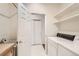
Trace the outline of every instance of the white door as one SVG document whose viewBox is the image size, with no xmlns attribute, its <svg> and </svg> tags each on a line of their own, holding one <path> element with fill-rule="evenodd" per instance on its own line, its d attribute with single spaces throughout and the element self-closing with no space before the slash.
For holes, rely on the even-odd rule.
<svg viewBox="0 0 79 59">
<path fill-rule="evenodd" d="M 42 44 L 42 40 L 41 42 L 42 38 L 41 35 L 42 37 L 41 33 L 42 35 L 41 30 L 41 21 L 39 20 L 33 20 L 33 42 L 31 43 L 36 44 Z"/>
<path fill-rule="evenodd" d="M 18 4 L 18 34 L 17 32 L 18 38 L 17 36 L 18 42 L 18 56 L 25 56 L 30 55 L 31 51 L 31 23 L 32 25 L 31 20 L 29 16 L 30 16 L 30 15 L 26 8 L 26 6 L 25 8 L 23 4 Z"/>
</svg>

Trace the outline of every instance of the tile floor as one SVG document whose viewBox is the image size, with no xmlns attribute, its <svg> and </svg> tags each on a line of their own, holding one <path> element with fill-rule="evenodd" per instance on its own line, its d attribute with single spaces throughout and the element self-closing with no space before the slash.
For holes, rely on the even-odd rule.
<svg viewBox="0 0 79 59">
<path fill-rule="evenodd" d="M 42 45 L 32 45 L 32 51 L 31 55 L 34 56 L 46 56 L 45 51 Z"/>
</svg>

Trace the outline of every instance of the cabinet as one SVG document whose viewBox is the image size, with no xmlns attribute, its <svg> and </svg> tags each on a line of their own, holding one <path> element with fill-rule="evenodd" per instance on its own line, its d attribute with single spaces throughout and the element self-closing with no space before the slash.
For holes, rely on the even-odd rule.
<svg viewBox="0 0 79 59">
<path fill-rule="evenodd" d="M 14 51 L 15 50 L 11 49 L 4 55 L 7 56 L 13 56 L 14 55 Z"/>
<path fill-rule="evenodd" d="M 15 48 L 17 47 L 15 45 L 7 49 L 3 52 L 2 56 L 15 56 L 16 52 Z"/>
<path fill-rule="evenodd" d="M 60 45 L 58 45 L 58 56 L 75 56 L 77 55 L 73 53 L 67 49 Z"/>
<path fill-rule="evenodd" d="M 51 41 L 52 40 L 48 40 L 48 55 L 51 56 L 56 56 L 57 54 L 57 44 L 56 43 Z"/>
<path fill-rule="evenodd" d="M 16 51 L 15 47 L 16 49 L 16 44 L 14 43 L 6 43 L 4 44 L 5 43 L 1 44 L 0 45 L 1 49 L 0 47 L 0 56 L 15 56 Z"/>
<path fill-rule="evenodd" d="M 55 40 L 50 38 L 48 40 L 48 56 L 77 56 L 77 54 L 70 50 L 66 47 L 65 48 L 63 44 L 59 44 L 63 42 L 58 43 L 60 42 L 56 41 L 56 38 Z"/>
<path fill-rule="evenodd" d="M 57 48 L 53 46 L 50 44 L 48 44 L 48 55 L 51 56 L 56 56 L 57 54 Z"/>
</svg>

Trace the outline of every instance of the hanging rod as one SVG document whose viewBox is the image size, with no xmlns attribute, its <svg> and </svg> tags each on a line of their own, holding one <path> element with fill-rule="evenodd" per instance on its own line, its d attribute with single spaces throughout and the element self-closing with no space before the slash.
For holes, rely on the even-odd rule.
<svg viewBox="0 0 79 59">
<path fill-rule="evenodd" d="M 11 3 L 13 4 L 16 9 L 17 7 L 15 3 Z"/>
</svg>

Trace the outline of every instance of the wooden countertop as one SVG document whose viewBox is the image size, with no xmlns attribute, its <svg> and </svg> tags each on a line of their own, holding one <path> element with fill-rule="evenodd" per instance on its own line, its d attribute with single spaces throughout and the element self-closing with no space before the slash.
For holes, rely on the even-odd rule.
<svg viewBox="0 0 79 59">
<path fill-rule="evenodd" d="M 16 44 L 14 43 L 3 43 L 5 44 L 0 44 L 0 56 L 4 56 L 11 48 L 14 48 L 12 47 Z"/>
</svg>

